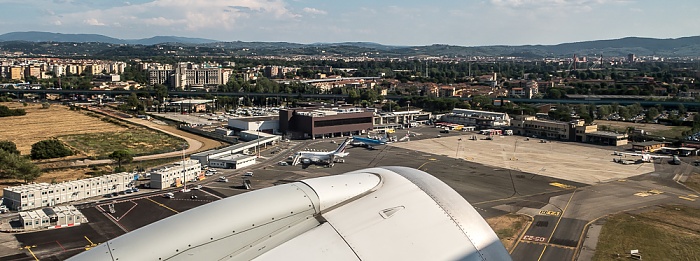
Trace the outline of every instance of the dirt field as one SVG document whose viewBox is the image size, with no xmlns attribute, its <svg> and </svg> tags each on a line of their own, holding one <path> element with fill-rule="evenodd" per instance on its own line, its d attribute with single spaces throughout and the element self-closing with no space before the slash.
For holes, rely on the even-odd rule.
<svg viewBox="0 0 700 261">
<path fill-rule="evenodd" d="M 2 133 L 0 139 L 13 141 L 24 156 L 31 152 L 31 145 L 39 141 L 55 137 L 72 134 L 76 134 L 125 131 L 127 128 L 103 121 L 97 118 L 85 115 L 83 112 L 71 111 L 67 106 L 53 105 L 48 109 L 41 109 L 41 104 L 31 103 L 26 107 L 19 103 L 1 103 L 11 108 L 24 108 L 27 112 L 25 116 L 7 117 L 0 118 L 0 133 Z"/>
<path fill-rule="evenodd" d="M 629 260 L 629 250 L 638 249 L 644 260 L 699 260 L 700 248 L 696 247 L 700 244 L 700 210 L 682 206 L 665 206 L 655 210 L 639 214 L 622 213 L 608 218 L 601 233 L 593 260 Z M 622 254 L 618 259 L 617 254 Z"/>
<path fill-rule="evenodd" d="M 496 233 L 503 243 L 507 250 L 511 250 L 515 242 L 515 239 L 521 235 L 523 231 L 531 220 L 525 216 L 519 215 L 509 214 L 505 215 L 486 219 L 487 222 L 490 226 Z"/>
</svg>

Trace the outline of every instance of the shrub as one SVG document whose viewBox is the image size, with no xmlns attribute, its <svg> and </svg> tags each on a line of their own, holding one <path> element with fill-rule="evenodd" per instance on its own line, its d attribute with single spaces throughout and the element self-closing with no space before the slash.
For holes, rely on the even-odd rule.
<svg viewBox="0 0 700 261">
<path fill-rule="evenodd" d="M 58 140 L 53 139 L 51 140 L 46 140 L 40 141 L 32 145 L 31 153 L 30 157 L 33 159 L 47 159 L 64 157 L 73 155 L 73 151 L 71 150 Z"/>
<path fill-rule="evenodd" d="M 26 111 L 23 109 L 10 109 L 6 106 L 2 105 L 0 105 L 0 117 L 17 116 L 19 116 L 26 115 Z"/>
</svg>

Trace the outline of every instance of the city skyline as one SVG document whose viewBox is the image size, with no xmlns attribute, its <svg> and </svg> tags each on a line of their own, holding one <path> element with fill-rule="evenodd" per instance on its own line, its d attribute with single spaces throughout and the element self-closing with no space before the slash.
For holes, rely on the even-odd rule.
<svg viewBox="0 0 700 261">
<path fill-rule="evenodd" d="M 700 22 L 700 17 L 694 16 L 700 9 L 700 3 L 688 0 L 678 0 L 671 4 L 657 1 L 641 0 L 489 0 L 466 3 L 408 1 L 383 1 L 379 3 L 364 0 L 349 2 L 327 2 L 315 0 L 220 0 L 203 1 L 183 0 L 135 0 L 127 2 L 72 0 L 42 0 L 34 1 L 0 0 L 4 7 L 0 12 L 4 19 L 0 23 L 0 34 L 19 31 L 39 31 L 82 34 L 99 34 L 122 39 L 133 39 L 164 35 L 204 38 L 222 41 L 294 42 L 299 43 L 371 42 L 389 45 L 419 45 L 446 44 L 464 46 L 553 44 L 629 37 L 672 38 L 700 35 L 700 29 L 694 26 Z"/>
</svg>

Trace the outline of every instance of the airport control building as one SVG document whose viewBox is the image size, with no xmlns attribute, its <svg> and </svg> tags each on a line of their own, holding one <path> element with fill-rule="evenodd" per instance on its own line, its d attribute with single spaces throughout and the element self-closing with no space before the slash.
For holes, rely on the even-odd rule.
<svg viewBox="0 0 700 261">
<path fill-rule="evenodd" d="M 373 121 L 374 113 L 361 108 L 292 108 L 279 110 L 279 128 L 282 133 L 293 139 L 312 139 L 328 137 L 336 137 L 356 135 L 362 135 L 373 128 Z"/>
</svg>

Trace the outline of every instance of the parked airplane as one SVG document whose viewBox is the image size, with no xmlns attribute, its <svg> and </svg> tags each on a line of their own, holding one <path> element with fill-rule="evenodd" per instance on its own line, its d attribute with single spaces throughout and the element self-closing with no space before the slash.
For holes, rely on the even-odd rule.
<svg viewBox="0 0 700 261">
<path fill-rule="evenodd" d="M 346 156 L 350 153 L 345 152 L 347 147 L 353 140 L 353 138 L 347 138 L 336 150 L 328 152 L 304 151 L 300 151 L 295 154 L 293 165 L 296 165 L 300 162 L 307 164 L 321 162 L 327 162 L 331 163 L 337 158 L 341 158 Z"/>
<path fill-rule="evenodd" d="M 364 143 L 370 145 L 383 145 L 387 144 L 387 142 L 386 138 L 380 138 L 382 139 L 376 138 L 367 138 L 359 136 L 353 136 L 354 141 L 358 143 Z"/>
<path fill-rule="evenodd" d="M 403 167 L 383 167 L 359 170 L 343 174 L 304 180 L 257 190 L 222 199 L 164 219 L 132 231 L 103 243 L 68 260 L 77 261 L 154 260 L 311 260 L 470 260 L 477 261 L 490 260 L 507 261 L 512 259 L 496 235 L 483 218 L 463 197 L 443 182 L 429 174 L 419 170 Z M 186 228 L 188 233 L 183 233 L 181 228 Z"/>
<path fill-rule="evenodd" d="M 621 156 L 637 156 L 641 157 L 641 162 L 647 162 L 645 163 L 651 162 L 656 159 L 670 159 L 668 163 L 675 165 L 679 165 L 682 163 L 681 162 L 680 158 L 676 155 L 669 156 L 661 155 L 657 155 L 651 154 L 645 151 L 643 151 L 640 153 L 630 153 L 614 151 L 612 155 Z M 624 162 L 622 159 L 615 161 L 615 159 L 613 160 L 616 162 Z"/>
</svg>

